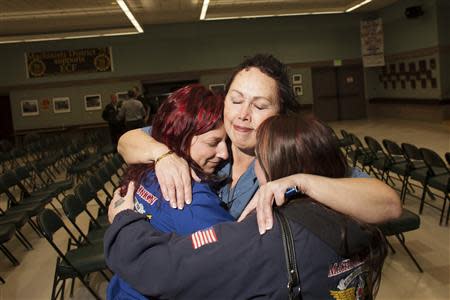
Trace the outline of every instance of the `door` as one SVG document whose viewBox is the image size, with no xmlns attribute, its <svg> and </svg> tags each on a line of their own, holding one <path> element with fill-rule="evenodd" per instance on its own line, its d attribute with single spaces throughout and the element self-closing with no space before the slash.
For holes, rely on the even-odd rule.
<svg viewBox="0 0 450 300">
<path fill-rule="evenodd" d="M 1 105 L 0 114 L 0 139 L 9 139 L 12 143 L 14 139 L 13 134 L 14 133 L 12 119 L 10 101 L 9 96 L 1 95 L 0 96 L 0 107 Z"/>
<path fill-rule="evenodd" d="M 315 115 L 322 120 L 327 121 L 331 121 L 355 119 L 359 119 L 366 118 L 366 106 L 364 94 L 364 80 L 362 68 L 359 64 L 354 66 L 328 67 L 312 68 L 312 74 L 314 101 L 313 110 Z"/>
<path fill-rule="evenodd" d="M 366 104 L 364 94 L 364 80 L 362 66 L 349 66 L 337 68 L 337 77 L 339 109 L 339 120 L 361 119 L 366 118 Z"/>
<path fill-rule="evenodd" d="M 323 68 L 312 68 L 312 74 L 313 92 L 314 98 L 313 111 L 316 117 L 324 121 L 335 121 L 339 119 L 339 111 L 337 90 L 336 79 L 336 73 L 335 68 L 329 67 Z"/>
</svg>

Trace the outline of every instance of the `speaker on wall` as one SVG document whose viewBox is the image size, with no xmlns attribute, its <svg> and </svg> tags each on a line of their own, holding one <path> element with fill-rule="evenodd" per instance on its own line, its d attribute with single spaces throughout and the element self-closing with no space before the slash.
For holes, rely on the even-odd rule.
<svg viewBox="0 0 450 300">
<path fill-rule="evenodd" d="M 410 19 L 417 18 L 425 14 L 421 6 L 410 6 L 412 7 L 407 7 L 405 10 L 405 14 L 406 18 Z"/>
</svg>

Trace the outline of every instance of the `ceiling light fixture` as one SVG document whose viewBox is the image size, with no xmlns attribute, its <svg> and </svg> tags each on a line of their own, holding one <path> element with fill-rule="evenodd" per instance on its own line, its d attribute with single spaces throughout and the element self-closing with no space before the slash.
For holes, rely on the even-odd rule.
<svg viewBox="0 0 450 300">
<path fill-rule="evenodd" d="M 350 12 L 366 4 L 371 2 L 373 0 L 365 0 L 354 6 L 349 8 L 350 9 L 345 10 L 345 12 Z"/>
<path fill-rule="evenodd" d="M 102 37 L 124 35 L 128 35 L 139 34 L 131 26 L 130 28 L 121 28 L 110 30 L 85 31 L 79 32 L 63 33 L 59 33 L 40 35 L 24 35 L 18 36 L 0 37 L 0 44 L 20 43 L 25 42 L 35 42 L 46 41 L 59 40 L 74 39 L 87 38 Z"/>
<path fill-rule="evenodd" d="M 202 10 L 201 11 L 200 20 L 204 20 L 206 16 L 206 15 L 209 5 L 210 0 L 203 0 Z"/>
<path fill-rule="evenodd" d="M 237 16 L 223 17 L 215 17 L 203 19 L 206 21 L 220 20 L 239 19 L 263 18 L 270 17 L 275 17 L 296 16 L 312 15 L 327 14 L 337 14 L 344 13 L 344 11 L 322 11 L 324 12 L 318 11 L 320 12 L 310 12 L 294 13 L 280 14 L 260 15 Z"/>
<path fill-rule="evenodd" d="M 124 0 L 116 0 L 117 3 L 125 14 L 136 29 L 139 33 L 143 33 L 144 31 L 134 16 L 131 12 Z"/>
</svg>

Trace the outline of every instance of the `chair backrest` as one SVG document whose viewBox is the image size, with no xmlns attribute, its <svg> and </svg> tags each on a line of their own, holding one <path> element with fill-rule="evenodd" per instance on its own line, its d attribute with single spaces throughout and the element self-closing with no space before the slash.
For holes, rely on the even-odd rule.
<svg viewBox="0 0 450 300">
<path fill-rule="evenodd" d="M 46 238 L 50 241 L 54 240 L 53 239 L 53 236 L 59 229 L 64 228 L 71 234 L 68 230 L 61 218 L 52 210 L 48 209 L 44 209 L 37 219 L 39 227 L 41 228 L 42 232 Z M 76 240 L 75 237 L 74 240 Z"/>
<path fill-rule="evenodd" d="M 95 197 L 95 193 L 89 185 L 85 182 L 81 183 L 75 187 L 75 194 L 79 199 L 85 203 L 87 203 L 92 200 Z"/>
<path fill-rule="evenodd" d="M 18 180 L 16 176 L 13 171 L 9 170 L 7 171 L 1 175 L 1 182 L 2 180 L 4 186 L 8 189 L 13 186 L 17 185 L 18 184 Z"/>
<path fill-rule="evenodd" d="M 407 143 L 402 143 L 401 146 L 403 150 L 406 157 L 411 160 L 418 160 L 422 161 L 424 160 L 423 156 L 421 152 L 415 145 Z"/>
<path fill-rule="evenodd" d="M 444 161 L 437 153 L 430 149 L 424 148 L 420 148 L 420 150 L 424 158 L 424 160 L 429 169 L 432 173 L 433 176 L 449 173 L 449 171 L 445 162 Z"/>
<path fill-rule="evenodd" d="M 364 147 L 360 139 L 355 135 L 351 133 L 349 133 L 349 135 L 354 144 L 357 148 L 359 148 L 363 149 Z"/>
<path fill-rule="evenodd" d="M 95 174 L 88 177 L 87 182 L 90 186 L 91 188 L 97 192 L 104 187 L 102 183 Z"/>
<path fill-rule="evenodd" d="M 450 152 L 446 152 L 448 153 L 445 153 L 445 158 L 447 162 L 447 163 L 450 167 Z"/>
<path fill-rule="evenodd" d="M 397 163 L 404 162 L 406 159 L 404 155 L 403 151 L 399 145 L 395 142 L 391 140 L 385 139 L 382 141 L 383 145 L 387 151 L 389 158 L 393 161 L 391 162 Z"/>
<path fill-rule="evenodd" d="M 76 218 L 86 209 L 86 203 L 82 201 L 76 196 L 72 194 L 68 194 L 63 200 L 63 209 L 67 217 L 73 222 L 75 222 Z"/>
<path fill-rule="evenodd" d="M 369 136 L 365 136 L 364 139 L 369 148 L 372 152 L 372 153 L 376 154 L 380 152 L 384 153 L 384 152 L 381 146 L 378 141 L 374 138 Z"/>
<path fill-rule="evenodd" d="M 29 170 L 29 168 L 25 166 L 20 166 L 16 168 L 15 167 L 14 171 L 17 179 L 21 181 L 22 180 L 29 178 L 31 176 Z"/>
</svg>

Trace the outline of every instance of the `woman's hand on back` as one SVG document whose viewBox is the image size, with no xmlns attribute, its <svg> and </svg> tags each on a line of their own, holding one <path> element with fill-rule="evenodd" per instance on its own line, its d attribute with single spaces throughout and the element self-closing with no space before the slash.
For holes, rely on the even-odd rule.
<svg viewBox="0 0 450 300">
<path fill-rule="evenodd" d="M 129 209 L 134 209 L 134 204 L 133 197 L 135 189 L 134 186 L 134 182 L 131 181 L 128 185 L 128 187 L 126 195 L 123 198 L 120 194 L 120 190 L 122 189 L 118 188 L 114 193 L 114 195 L 108 209 L 108 218 L 110 223 L 112 224 L 114 219 L 116 215 L 122 211 Z"/>
<path fill-rule="evenodd" d="M 182 158 L 173 153 L 158 161 L 158 162 L 155 166 L 155 173 L 159 183 L 164 199 L 170 202 L 171 207 L 182 209 L 185 203 L 189 205 L 192 201 L 191 176 L 191 171 L 186 161 Z M 195 180 L 199 180 L 198 179 L 193 172 L 192 175 Z"/>
<path fill-rule="evenodd" d="M 264 234 L 268 230 L 273 228 L 273 203 L 275 202 L 278 207 L 285 203 L 285 193 L 287 189 L 296 186 L 302 190 L 298 183 L 299 182 L 298 178 L 301 174 L 296 175 L 290 176 L 269 182 L 265 184 L 261 185 L 259 189 L 244 210 L 238 220 L 239 221 L 243 220 L 249 213 L 256 209 L 258 226 L 260 234 Z"/>
</svg>

